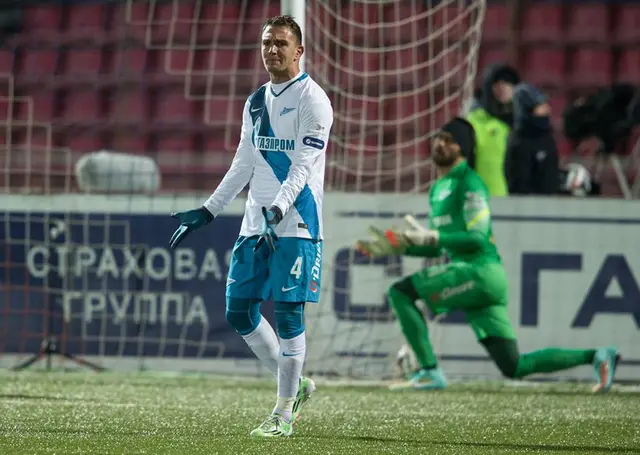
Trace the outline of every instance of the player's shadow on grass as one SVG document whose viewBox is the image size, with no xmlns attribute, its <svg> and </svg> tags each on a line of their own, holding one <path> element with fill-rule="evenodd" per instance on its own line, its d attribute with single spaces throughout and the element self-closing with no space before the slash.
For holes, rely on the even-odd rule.
<svg viewBox="0 0 640 455">
<path fill-rule="evenodd" d="M 97 401 L 94 399 L 83 398 L 73 397 L 63 397 L 40 395 L 16 394 L 0 394 L 0 401 L 5 400 L 13 399 L 26 400 L 31 400 L 54 401 Z"/>
<path fill-rule="evenodd" d="M 547 452 L 568 452 L 591 453 L 636 453 L 640 454 L 640 449 L 637 447 L 621 447 L 589 446 L 560 445 L 550 444 L 521 444 L 469 442 L 427 441 L 424 443 L 429 444 L 447 446 L 476 447 L 481 447 L 501 449 L 526 450 L 531 450 Z"/>
<path fill-rule="evenodd" d="M 636 447 L 617 447 L 593 446 L 556 445 L 552 444 L 523 444 L 468 442 L 459 442 L 428 440 L 421 440 L 397 438 L 390 438 L 370 436 L 356 436 L 354 437 L 342 437 L 342 439 L 356 440 L 366 442 L 391 443 L 398 443 L 418 447 L 423 447 L 431 445 L 440 446 L 473 447 L 480 447 L 513 450 L 528 450 L 541 451 L 541 453 L 556 452 L 602 453 L 636 453 L 640 454 L 640 449 Z"/>
</svg>

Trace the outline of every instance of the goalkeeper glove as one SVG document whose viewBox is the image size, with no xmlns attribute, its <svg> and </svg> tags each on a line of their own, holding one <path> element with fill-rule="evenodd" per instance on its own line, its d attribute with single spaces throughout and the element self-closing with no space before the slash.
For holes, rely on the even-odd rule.
<svg viewBox="0 0 640 455">
<path fill-rule="evenodd" d="M 254 252 L 257 252 L 264 242 L 265 242 L 272 253 L 276 250 L 275 243 L 278 239 L 278 237 L 273 229 L 282 219 L 282 213 L 277 206 L 273 206 L 268 210 L 264 207 L 262 207 L 263 221 L 263 227 L 259 234 L 259 238 L 254 248 Z"/>
<path fill-rule="evenodd" d="M 385 232 L 373 226 L 369 226 L 369 232 L 373 239 L 369 240 L 358 240 L 356 243 L 355 248 L 361 253 L 372 258 L 386 257 L 386 256 L 402 254 L 408 245 L 399 243 L 392 244 L 387 236 Z"/>
<path fill-rule="evenodd" d="M 439 240 L 439 232 L 435 230 L 406 230 L 402 231 L 394 230 L 388 230 L 384 232 L 390 244 L 397 247 L 401 246 L 405 248 L 410 245 L 427 246 L 436 246 Z"/>
<path fill-rule="evenodd" d="M 179 220 L 181 224 L 171 237 L 170 242 L 170 248 L 175 249 L 186 236 L 191 232 L 210 223 L 215 218 L 206 208 L 202 207 L 200 208 L 191 210 L 184 212 L 173 213 L 171 216 Z"/>
</svg>

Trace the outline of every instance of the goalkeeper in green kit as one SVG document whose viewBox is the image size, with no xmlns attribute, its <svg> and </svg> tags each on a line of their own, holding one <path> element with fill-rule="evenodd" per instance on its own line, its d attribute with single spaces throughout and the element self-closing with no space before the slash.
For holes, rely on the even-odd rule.
<svg viewBox="0 0 640 455">
<path fill-rule="evenodd" d="M 429 196 L 430 206 L 429 229 L 425 229 L 415 223 L 407 230 L 392 229 L 383 231 L 371 226 L 372 239 L 358 241 L 356 247 L 362 253 L 372 257 L 399 255 L 419 257 L 440 257 L 445 251 L 451 262 L 444 265 L 430 267 L 394 283 L 388 291 L 388 298 L 399 321 L 404 335 L 415 355 L 420 367 L 407 382 L 396 384 L 392 388 L 429 390 L 446 388 L 447 384 L 444 374 L 438 366 L 429 338 L 428 327 L 416 303 L 418 299 L 423 300 L 435 315 L 456 310 L 462 310 L 477 338 L 501 372 L 508 378 L 521 378 L 536 373 L 549 373 L 587 364 L 592 365 L 598 384 L 593 388 L 594 392 L 605 392 L 610 389 L 620 355 L 615 347 L 606 347 L 582 350 L 558 348 L 549 348 L 527 353 L 519 353 L 515 334 L 508 315 L 508 287 L 506 274 L 494 242 L 487 189 L 476 172 L 467 165 L 464 156 L 473 150 L 475 139 L 472 125 L 462 118 L 454 118 L 437 133 L 433 144 L 432 157 L 438 171 L 438 178 L 432 187 Z"/>
</svg>

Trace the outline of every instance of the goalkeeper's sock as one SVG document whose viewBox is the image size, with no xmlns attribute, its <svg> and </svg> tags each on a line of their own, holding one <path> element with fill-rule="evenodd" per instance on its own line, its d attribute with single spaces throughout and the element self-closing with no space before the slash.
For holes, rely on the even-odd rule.
<svg viewBox="0 0 640 455">
<path fill-rule="evenodd" d="M 591 364 L 597 350 L 592 349 L 584 350 L 579 350 L 559 348 L 546 348 L 539 350 L 519 355 L 518 364 L 515 374 L 515 378 L 521 378 L 528 375 L 536 373 L 549 373 L 569 369 L 577 366 Z"/>
<path fill-rule="evenodd" d="M 278 339 L 270 323 L 263 317 L 262 317 L 256 328 L 248 334 L 242 336 L 247 344 L 262 363 L 273 375 L 277 380 L 278 376 L 278 357 L 280 349 Z"/>
<path fill-rule="evenodd" d="M 394 286 L 388 290 L 388 298 L 400 322 L 402 331 L 407 341 L 415 354 L 421 368 L 430 369 L 437 367 L 437 360 L 429 339 L 429 333 L 427 325 L 422 314 L 411 297 L 402 292 Z"/>
<path fill-rule="evenodd" d="M 280 354 L 278 358 L 278 399 L 273 412 L 282 416 L 285 420 L 290 421 L 293 407 L 298 391 L 300 377 L 302 372 L 306 349 L 306 345 L 305 332 L 302 333 L 290 339 L 280 339 Z"/>
</svg>

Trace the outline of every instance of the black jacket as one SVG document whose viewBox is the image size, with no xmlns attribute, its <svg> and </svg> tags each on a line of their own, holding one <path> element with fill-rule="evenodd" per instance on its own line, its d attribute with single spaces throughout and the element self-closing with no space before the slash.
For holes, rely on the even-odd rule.
<svg viewBox="0 0 640 455">
<path fill-rule="evenodd" d="M 546 102 L 544 95 L 534 87 L 528 84 L 520 84 L 514 88 L 513 102 L 514 112 L 514 127 L 508 142 L 505 163 L 505 173 L 510 194 L 529 194 L 542 195 L 557 194 L 559 189 L 558 182 L 559 164 L 556 143 L 554 138 L 549 116 L 535 116 L 533 112 L 534 108 Z"/>
<path fill-rule="evenodd" d="M 505 162 L 505 170 L 510 194 L 531 195 L 544 195 L 557 194 L 559 190 L 558 182 L 559 164 L 556 143 L 551 131 L 536 137 L 529 137 L 514 131 L 511 136 L 507 148 L 507 154 Z"/>
</svg>

